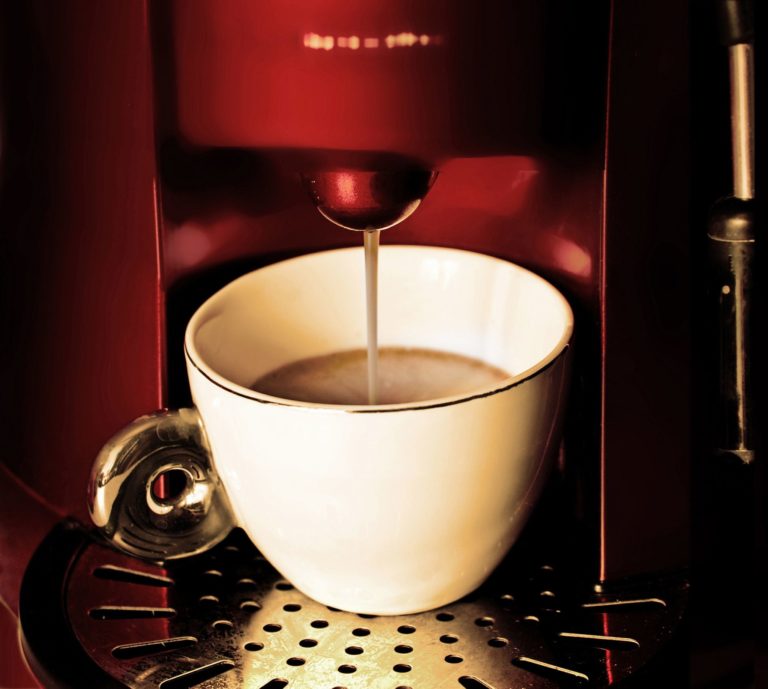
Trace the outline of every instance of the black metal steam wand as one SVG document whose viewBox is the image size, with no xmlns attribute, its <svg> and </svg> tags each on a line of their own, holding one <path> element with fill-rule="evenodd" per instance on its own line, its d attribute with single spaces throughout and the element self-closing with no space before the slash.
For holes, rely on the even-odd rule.
<svg viewBox="0 0 768 689">
<path fill-rule="evenodd" d="M 754 95 L 753 14 L 751 2 L 744 0 L 721 0 L 719 4 L 721 41 L 729 50 L 731 131 L 733 172 L 733 195 L 719 200 L 711 210 L 708 226 L 708 234 L 713 263 L 713 278 L 718 294 L 719 346 L 719 406 L 717 420 L 716 448 L 720 454 L 734 455 L 747 465 L 754 460 L 753 416 L 754 410 L 754 393 L 751 380 L 753 276 L 755 250 L 754 151 Z"/>
</svg>

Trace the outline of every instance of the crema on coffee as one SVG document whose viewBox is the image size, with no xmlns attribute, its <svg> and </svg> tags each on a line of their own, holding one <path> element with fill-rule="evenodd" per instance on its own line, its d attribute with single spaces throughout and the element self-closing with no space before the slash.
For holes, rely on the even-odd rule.
<svg viewBox="0 0 768 689">
<path fill-rule="evenodd" d="M 378 351 L 378 389 L 377 404 L 382 405 L 418 402 L 466 394 L 497 384 L 510 377 L 508 372 L 477 359 L 457 354 L 429 349 L 398 347 L 380 347 Z M 300 360 L 271 371 L 254 382 L 251 387 L 255 391 L 285 399 L 313 403 L 345 405 L 368 405 L 369 401 L 367 351 L 360 348 Z"/>
</svg>

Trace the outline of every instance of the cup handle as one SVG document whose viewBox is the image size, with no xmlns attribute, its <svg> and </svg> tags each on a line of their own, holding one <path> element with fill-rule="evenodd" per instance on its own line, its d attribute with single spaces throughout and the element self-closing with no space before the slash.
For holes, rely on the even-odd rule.
<svg viewBox="0 0 768 689">
<path fill-rule="evenodd" d="M 210 452 L 200 416 L 195 409 L 185 408 L 177 410 L 164 410 L 138 418 L 110 439 L 97 456 L 92 469 L 88 493 L 88 504 L 91 517 L 98 530 L 117 548 L 140 558 L 155 560 L 164 560 L 190 556 L 211 548 L 226 537 L 234 525 L 234 518 L 226 493 L 212 465 Z M 162 497 L 157 494 L 157 479 L 166 476 L 171 487 L 170 494 Z"/>
</svg>

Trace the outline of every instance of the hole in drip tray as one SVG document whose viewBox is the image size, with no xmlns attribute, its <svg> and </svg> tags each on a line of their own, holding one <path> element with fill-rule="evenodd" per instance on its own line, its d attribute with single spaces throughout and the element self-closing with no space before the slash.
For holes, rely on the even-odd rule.
<svg viewBox="0 0 768 689">
<path fill-rule="evenodd" d="M 272 623 L 269 623 L 263 626 L 263 630 L 270 633 L 275 633 L 281 631 L 282 627 L 281 625 Z"/>
<path fill-rule="evenodd" d="M 283 606 L 283 610 L 287 612 L 296 612 L 300 610 L 301 610 L 301 605 L 297 604 L 290 603 Z"/>
<path fill-rule="evenodd" d="M 247 642 L 244 646 L 245 650 L 253 652 L 259 651 L 264 648 L 264 644 L 257 642 Z"/>
<path fill-rule="evenodd" d="M 260 610 L 262 606 L 258 602 L 251 600 L 246 600 L 241 602 L 239 607 L 243 610 L 251 611 L 255 611 Z"/>
<path fill-rule="evenodd" d="M 403 654 L 411 653 L 413 651 L 413 647 L 404 644 L 400 644 L 400 645 L 395 646 L 394 650 L 398 653 Z"/>
<path fill-rule="evenodd" d="M 610 650 L 615 649 L 639 648 L 640 644 L 636 639 L 629 637 L 623 637 L 582 633 L 568 632 L 560 632 L 558 636 L 574 643 L 580 643 Z"/>
<path fill-rule="evenodd" d="M 291 666 L 300 666 L 305 664 L 305 659 L 297 657 L 292 657 L 287 659 L 286 663 Z"/>
<path fill-rule="evenodd" d="M 643 599 L 630 599 L 598 602 L 582 604 L 582 608 L 598 612 L 607 611 L 611 611 L 619 609 L 625 610 L 646 609 L 651 609 L 661 607 L 666 607 L 665 601 L 658 598 L 647 598 Z"/>
<path fill-rule="evenodd" d="M 235 663 L 230 660 L 221 660 L 162 681 L 159 685 L 159 689 L 188 689 L 205 681 L 211 679 L 228 671 L 235 667 Z"/>
<path fill-rule="evenodd" d="M 451 654 L 444 657 L 445 662 L 453 664 L 457 664 L 463 662 L 463 657 L 456 655 Z"/>
<path fill-rule="evenodd" d="M 314 639 L 306 638 L 308 639 L 303 639 L 299 641 L 299 645 L 305 648 L 311 648 L 317 646 L 318 642 Z"/>
<path fill-rule="evenodd" d="M 345 653 L 349 654 L 350 655 L 358 655 L 362 654 L 365 650 L 361 647 L 357 646 L 350 646 L 346 648 L 345 649 Z"/>
<path fill-rule="evenodd" d="M 345 674 L 351 674 L 357 671 L 356 666 L 347 664 L 343 664 L 338 667 L 338 672 Z"/>
<path fill-rule="evenodd" d="M 167 577 L 113 565 L 104 565 L 98 567 L 93 571 L 93 575 L 97 578 L 141 585 L 161 587 L 168 587 L 173 585 L 174 581 Z"/>
<path fill-rule="evenodd" d="M 284 689 L 288 684 L 288 680 L 278 679 L 273 679 L 259 689 Z"/>
<path fill-rule="evenodd" d="M 507 638 L 501 637 L 494 637 L 488 641 L 488 645 L 495 648 L 501 648 L 507 646 L 509 642 Z"/>
<path fill-rule="evenodd" d="M 435 616 L 438 621 L 445 622 L 454 620 L 454 615 L 450 613 L 444 612 L 440 612 L 442 613 L 439 613 Z"/>
<path fill-rule="evenodd" d="M 278 590 L 282 591 L 286 591 L 293 590 L 293 585 L 286 581 L 282 581 L 275 584 L 275 588 Z"/>
<path fill-rule="evenodd" d="M 217 620 L 212 623 L 212 627 L 219 631 L 225 631 L 233 628 L 234 626 L 231 621 L 222 619 L 223 620 Z"/>
<path fill-rule="evenodd" d="M 132 606 L 100 606 L 89 610 L 90 617 L 97 620 L 116 620 L 133 619 L 166 618 L 173 617 L 177 612 L 171 608 L 136 607 Z"/>
<path fill-rule="evenodd" d="M 462 687 L 466 689 L 494 689 L 493 687 L 475 677 L 467 676 L 463 676 L 458 680 Z"/>
<path fill-rule="evenodd" d="M 589 681 L 588 675 L 572 669 L 525 656 L 512 659 L 512 664 L 537 674 L 543 677 L 555 679 L 562 681 L 564 679 Z"/>
<path fill-rule="evenodd" d="M 458 642 L 459 638 L 457 636 L 450 634 L 447 634 L 440 636 L 439 640 L 443 643 L 448 644 L 452 644 Z"/>
<path fill-rule="evenodd" d="M 411 665 L 405 664 L 396 664 L 393 668 L 394 671 L 400 673 L 406 673 L 411 671 L 412 667 Z"/>
<path fill-rule="evenodd" d="M 204 595 L 199 598 L 200 603 L 208 604 L 219 603 L 220 601 L 218 597 L 214 595 Z"/>
<path fill-rule="evenodd" d="M 357 628 L 352 630 L 352 634 L 355 636 L 360 637 L 367 636 L 370 634 L 370 630 L 366 628 Z"/>
<path fill-rule="evenodd" d="M 495 622 L 494 618 L 487 616 L 483 616 L 475 620 L 475 624 L 480 627 L 488 627 L 492 626 Z"/>
<path fill-rule="evenodd" d="M 311 628 L 312 627 L 318 629 L 325 628 L 329 626 L 329 623 L 325 620 L 315 620 L 310 623 Z"/>
<path fill-rule="evenodd" d="M 194 637 L 189 636 L 185 637 L 177 637 L 137 643 L 119 645 L 113 648 L 112 655 L 119 660 L 126 660 L 139 658 L 150 655 L 189 647 L 195 645 L 198 640 Z"/>
<path fill-rule="evenodd" d="M 402 625 L 397 628 L 398 632 L 402 634 L 410 634 L 414 633 L 416 630 L 415 626 L 410 625 Z"/>
</svg>

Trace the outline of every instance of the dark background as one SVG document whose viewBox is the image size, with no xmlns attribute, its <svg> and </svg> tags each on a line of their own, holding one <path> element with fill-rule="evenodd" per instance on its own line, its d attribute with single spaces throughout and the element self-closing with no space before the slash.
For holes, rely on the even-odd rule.
<svg viewBox="0 0 768 689">
<path fill-rule="evenodd" d="M 731 192 L 729 99 L 727 49 L 719 45 L 716 21 L 716 2 L 691 1 L 691 114 L 692 150 L 690 190 L 691 196 L 691 240 L 694 248 L 693 359 L 695 373 L 692 402 L 693 418 L 694 462 L 692 468 L 692 594 L 688 628 L 690 648 L 691 685 L 697 689 L 732 689 L 767 686 L 765 619 L 766 609 L 765 527 L 766 473 L 764 464 L 765 368 L 761 354 L 765 349 L 765 304 L 760 287 L 763 265 L 762 202 L 758 206 L 758 250 L 754 312 L 754 352 L 752 377 L 757 398 L 754 418 L 757 431 L 757 456 L 753 466 L 745 466 L 733 459 L 714 456 L 711 451 L 711 430 L 716 422 L 712 402 L 717 360 L 712 344 L 717 334 L 714 328 L 714 298 L 707 272 L 706 222 L 711 204 Z M 756 85 L 757 199 L 764 198 L 765 160 L 760 142 L 765 136 L 765 88 L 764 51 L 765 3 L 757 2 L 755 51 Z"/>
</svg>

